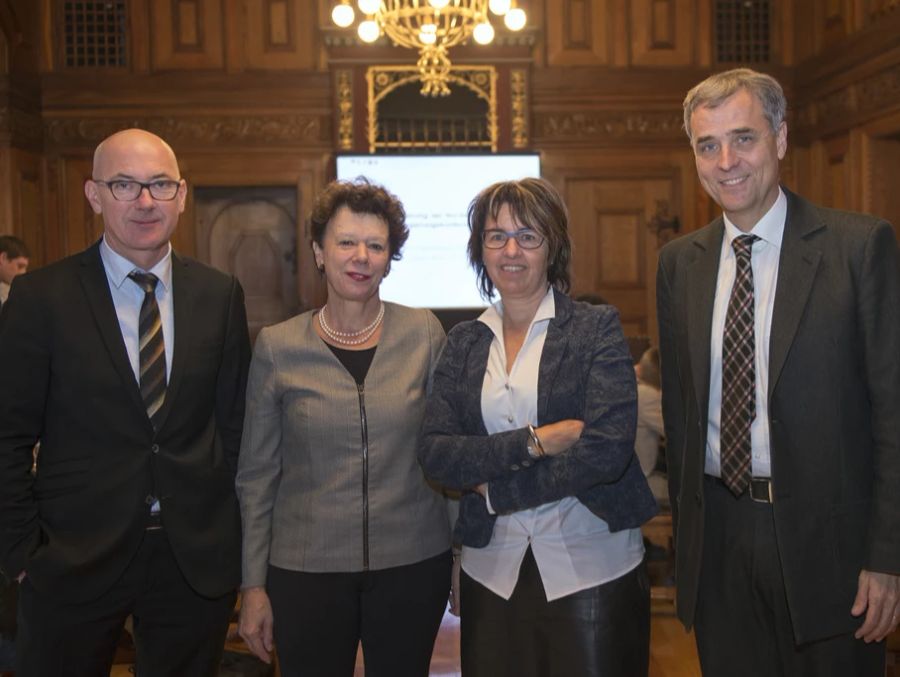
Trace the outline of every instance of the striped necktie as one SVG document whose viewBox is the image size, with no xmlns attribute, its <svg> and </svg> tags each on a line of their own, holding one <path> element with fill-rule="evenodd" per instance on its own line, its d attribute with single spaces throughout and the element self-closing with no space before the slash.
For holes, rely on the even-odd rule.
<svg viewBox="0 0 900 677">
<path fill-rule="evenodd" d="M 751 441 L 750 428 L 756 414 L 755 384 L 754 290 L 751 263 L 751 247 L 758 238 L 752 235 L 743 235 L 734 239 L 732 243 L 736 259 L 736 275 L 727 309 L 722 348 L 722 386 L 720 442 L 722 479 L 735 496 L 739 496 L 747 487 L 751 478 Z"/>
<path fill-rule="evenodd" d="M 166 389 L 166 358 L 160 313 L 155 294 L 158 278 L 153 274 L 134 271 L 127 276 L 143 290 L 144 296 L 139 315 L 139 382 L 141 394 L 149 417 L 156 430 L 158 423 L 157 416 L 165 399 Z"/>
</svg>

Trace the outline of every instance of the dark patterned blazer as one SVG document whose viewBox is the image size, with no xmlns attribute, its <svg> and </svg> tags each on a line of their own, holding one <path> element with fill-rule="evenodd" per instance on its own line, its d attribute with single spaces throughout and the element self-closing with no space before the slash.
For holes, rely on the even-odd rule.
<svg viewBox="0 0 900 677">
<path fill-rule="evenodd" d="M 774 526 L 795 638 L 798 644 L 852 631 L 863 622 L 850 614 L 861 569 L 900 573 L 900 358 L 900 256 L 891 225 L 874 217 L 821 208 L 785 189 L 788 202 L 770 332 L 768 392 Z M 711 323 L 724 228 L 721 216 L 705 227 L 671 242 L 661 251 L 657 280 L 657 302 L 669 481 L 676 540 L 677 612 L 686 627 L 693 625 L 701 568 L 719 564 L 715 561 L 702 562 L 705 498 L 703 488 L 709 391 Z"/>
<path fill-rule="evenodd" d="M 561 455 L 534 460 L 527 452 L 527 428 L 488 435 L 481 415 L 481 393 L 493 332 L 478 320 L 458 324 L 448 335 L 448 342 L 435 371 L 424 423 L 424 440 L 419 457 L 427 475 L 450 489 L 463 491 L 453 542 L 482 548 L 490 541 L 496 516 L 488 512 L 485 499 L 471 488 L 488 482 L 491 505 L 498 514 L 507 514 L 574 496 L 609 525 L 612 532 L 639 526 L 655 514 L 658 508 L 634 454 L 636 419 L 636 383 L 630 355 L 615 308 L 578 303 L 554 290 L 556 314 L 550 321 L 540 363 L 538 383 L 538 426 L 566 419 L 580 419 L 586 423 L 580 440 Z"/>
</svg>

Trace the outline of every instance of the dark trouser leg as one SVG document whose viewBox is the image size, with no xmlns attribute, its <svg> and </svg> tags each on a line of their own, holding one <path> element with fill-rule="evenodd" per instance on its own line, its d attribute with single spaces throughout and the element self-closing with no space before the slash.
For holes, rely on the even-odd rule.
<svg viewBox="0 0 900 677">
<path fill-rule="evenodd" d="M 308 573 L 285 570 L 269 565 L 266 588 L 274 613 L 274 640 L 283 677 L 352 677 L 360 633 L 360 573 Z"/>
<path fill-rule="evenodd" d="M 448 601 L 451 567 L 451 557 L 449 551 L 415 564 L 368 572 L 365 576 L 364 590 L 362 594 L 362 625 L 361 636 L 367 677 L 427 677 L 435 640 Z"/>
<path fill-rule="evenodd" d="M 529 550 L 522 565 L 516 588 L 510 600 L 503 600 L 463 573 L 461 587 L 461 649 L 463 673 L 468 677 L 594 677 L 633 677 L 647 674 L 649 655 L 649 585 L 643 565 L 613 581 L 548 603 L 534 558 Z"/>
<path fill-rule="evenodd" d="M 795 645 L 775 536 L 772 505 L 754 502 L 747 496 L 737 499 L 720 483 L 707 478 L 703 487 L 706 498 L 703 555 L 695 627 L 699 655 L 704 677 L 756 677 L 763 675 L 778 677 L 882 677 L 884 673 L 884 643 L 868 644 L 854 639 L 851 633 L 799 646 Z"/>
<path fill-rule="evenodd" d="M 147 532 L 146 540 L 150 546 L 148 555 L 139 562 L 143 569 L 144 587 L 134 606 L 134 629 L 137 654 L 136 677 L 179 677 L 183 675 L 215 677 L 218 673 L 230 616 L 234 608 L 236 592 L 212 599 L 200 596 L 189 586 L 178 567 L 164 530 Z"/>
</svg>

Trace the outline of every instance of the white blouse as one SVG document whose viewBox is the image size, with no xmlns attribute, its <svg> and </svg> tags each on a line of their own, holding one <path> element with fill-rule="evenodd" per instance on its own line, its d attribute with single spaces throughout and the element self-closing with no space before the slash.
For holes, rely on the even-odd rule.
<svg viewBox="0 0 900 677">
<path fill-rule="evenodd" d="M 505 600 L 510 598 L 517 583 L 520 566 L 530 544 L 540 573 L 548 602 L 611 581 L 630 571 L 642 561 L 644 550 L 640 528 L 610 532 L 608 525 L 573 496 L 561 500 L 498 517 L 489 544 L 483 548 L 462 547 L 462 568 L 471 577 Z M 556 313 L 552 288 L 548 290 L 531 323 L 525 341 L 508 373 L 502 330 L 502 302 L 495 303 L 478 318 L 494 332 L 482 389 L 482 416 L 489 434 L 525 427 L 530 422 L 536 427 L 544 423 L 537 418 L 537 390 L 540 361 L 549 323 Z M 488 508 L 490 491 L 488 484 Z"/>
</svg>

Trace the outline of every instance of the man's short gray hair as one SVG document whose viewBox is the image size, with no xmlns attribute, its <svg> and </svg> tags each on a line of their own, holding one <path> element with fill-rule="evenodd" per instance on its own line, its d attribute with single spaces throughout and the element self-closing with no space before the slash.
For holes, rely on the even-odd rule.
<svg viewBox="0 0 900 677">
<path fill-rule="evenodd" d="M 785 118 L 787 105 L 782 87 L 772 76 L 746 68 L 739 68 L 711 75 L 689 91 L 683 102 L 684 118 L 684 128 L 689 140 L 692 140 L 690 124 L 693 111 L 702 106 L 716 108 L 740 90 L 744 89 L 757 98 L 763 106 L 763 110 L 773 132 L 777 132 Z"/>
</svg>

